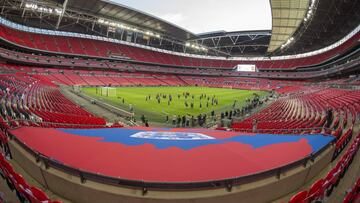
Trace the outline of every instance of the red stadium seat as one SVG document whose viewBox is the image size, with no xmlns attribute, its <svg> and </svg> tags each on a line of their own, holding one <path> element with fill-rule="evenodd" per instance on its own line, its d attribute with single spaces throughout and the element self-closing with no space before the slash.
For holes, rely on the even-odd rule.
<svg viewBox="0 0 360 203">
<path fill-rule="evenodd" d="M 337 184 L 340 179 L 339 177 L 340 177 L 341 170 L 340 165 L 336 165 L 336 167 L 331 170 L 327 175 L 325 178 L 324 183 L 324 188 L 326 191 L 326 195 L 329 196 L 332 192 L 333 189 Z"/>
<path fill-rule="evenodd" d="M 302 191 L 300 192 L 295 195 L 290 199 L 289 203 L 308 203 L 307 196 L 308 198 L 308 192 L 306 191 Z"/>
<path fill-rule="evenodd" d="M 11 178 L 15 188 L 17 196 L 21 202 L 28 201 L 29 201 L 28 197 L 27 196 L 27 192 L 30 188 L 30 187 L 25 180 L 21 175 L 15 172 L 14 171 L 12 178 Z"/>
<path fill-rule="evenodd" d="M 359 178 L 354 185 L 354 186 L 351 190 L 351 191 L 347 193 L 343 201 L 343 203 L 356 203 L 360 202 L 360 178 Z"/>
<path fill-rule="evenodd" d="M 312 202 L 316 200 L 322 200 L 324 196 L 324 181 L 325 180 L 321 179 L 317 181 L 316 181 L 310 188 L 307 199 L 310 202 Z"/>
<path fill-rule="evenodd" d="M 43 191 L 36 187 L 31 187 L 30 190 L 27 190 L 27 196 L 31 202 L 32 203 L 36 203 L 51 202 L 51 200 L 49 198 Z"/>
</svg>

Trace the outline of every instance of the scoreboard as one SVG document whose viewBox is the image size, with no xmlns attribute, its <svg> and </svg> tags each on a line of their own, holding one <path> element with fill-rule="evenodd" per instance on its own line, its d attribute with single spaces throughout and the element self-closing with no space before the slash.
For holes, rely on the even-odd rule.
<svg viewBox="0 0 360 203">
<path fill-rule="evenodd" d="M 236 70 L 240 72 L 258 72 L 257 68 L 255 64 L 239 64 L 236 66 Z"/>
</svg>

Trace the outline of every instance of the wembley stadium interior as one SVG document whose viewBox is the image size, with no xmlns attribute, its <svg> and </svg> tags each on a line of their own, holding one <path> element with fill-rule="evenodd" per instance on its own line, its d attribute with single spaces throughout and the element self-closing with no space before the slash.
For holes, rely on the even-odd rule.
<svg viewBox="0 0 360 203">
<path fill-rule="evenodd" d="M 360 127 L 360 0 L 270 0 L 272 29 L 231 32 L 222 31 L 197 34 L 148 13 L 106 0 L 0 0 L 0 202 L 57 203 L 61 202 L 98 203 L 106 202 L 143 203 L 240 203 L 284 202 L 299 203 L 322 202 L 360 202 Z M 255 99 L 243 101 L 245 105 L 235 109 L 237 99 L 226 112 L 207 112 L 197 117 L 167 117 L 162 126 L 151 121 L 151 116 L 156 110 L 147 110 L 149 122 L 130 106 L 130 110 L 90 94 L 85 94 L 85 90 L 104 91 L 128 89 L 141 87 L 162 90 L 166 88 L 189 88 L 188 92 L 174 95 L 174 100 L 194 98 L 191 88 L 202 91 L 248 91 Z M 201 92 L 199 112 L 206 105 L 216 106 L 221 96 L 210 96 Z M 173 94 L 156 94 L 156 106 L 164 99 L 170 107 Z M 118 96 L 113 99 L 124 104 L 127 100 Z M 151 100 L 152 94 L 139 100 Z M 255 91 L 261 92 L 266 96 L 258 96 Z M 185 100 L 186 110 L 190 108 Z"/>
</svg>

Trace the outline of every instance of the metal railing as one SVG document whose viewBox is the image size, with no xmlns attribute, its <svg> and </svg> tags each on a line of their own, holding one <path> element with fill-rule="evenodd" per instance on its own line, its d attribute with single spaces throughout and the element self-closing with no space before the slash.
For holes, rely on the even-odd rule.
<svg viewBox="0 0 360 203">
<path fill-rule="evenodd" d="M 4 121 L 10 126 L 12 126 L 11 122 L 15 121 L 16 122 L 27 125 L 26 124 L 26 123 L 30 124 L 27 126 L 40 127 L 48 127 L 65 126 L 75 128 L 106 128 L 112 126 L 110 125 L 89 124 L 76 124 L 66 123 L 52 122 L 42 121 L 40 122 L 27 119 L 14 119 L 11 121 Z"/>
<path fill-rule="evenodd" d="M 283 132 L 287 132 L 290 134 L 300 134 L 304 132 L 315 131 L 319 131 L 320 129 L 320 132 L 324 130 L 326 132 L 330 132 L 336 130 L 332 128 L 320 127 L 313 127 L 311 128 L 293 128 L 285 129 L 287 128 L 279 129 L 258 129 L 254 132 L 257 133 L 267 133 L 267 134 L 271 133 L 275 133 L 275 134 Z M 251 129 L 244 129 L 240 128 L 236 129 L 235 127 L 235 131 L 242 132 L 251 133 L 254 131 Z M 309 134 L 308 132 L 307 134 Z"/>
</svg>

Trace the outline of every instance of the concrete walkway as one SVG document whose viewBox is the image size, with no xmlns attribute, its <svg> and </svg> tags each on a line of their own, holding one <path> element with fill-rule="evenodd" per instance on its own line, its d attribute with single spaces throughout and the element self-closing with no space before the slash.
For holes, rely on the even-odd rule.
<svg viewBox="0 0 360 203">
<path fill-rule="evenodd" d="M 100 117 L 104 118 L 107 122 L 112 123 L 114 123 L 116 121 L 121 121 L 125 119 L 121 117 L 120 117 L 114 113 L 108 110 L 97 105 L 93 104 L 89 101 L 77 95 L 71 91 L 72 88 L 70 87 L 62 86 L 61 89 L 62 94 L 69 99 L 83 108 L 89 112 L 99 117 Z"/>
<path fill-rule="evenodd" d="M 14 190 L 13 193 L 8 187 L 6 182 L 5 180 L 1 178 L 0 181 L 0 191 L 1 195 L 4 199 L 4 203 L 16 203 L 20 202 L 17 198 Z"/>
</svg>

